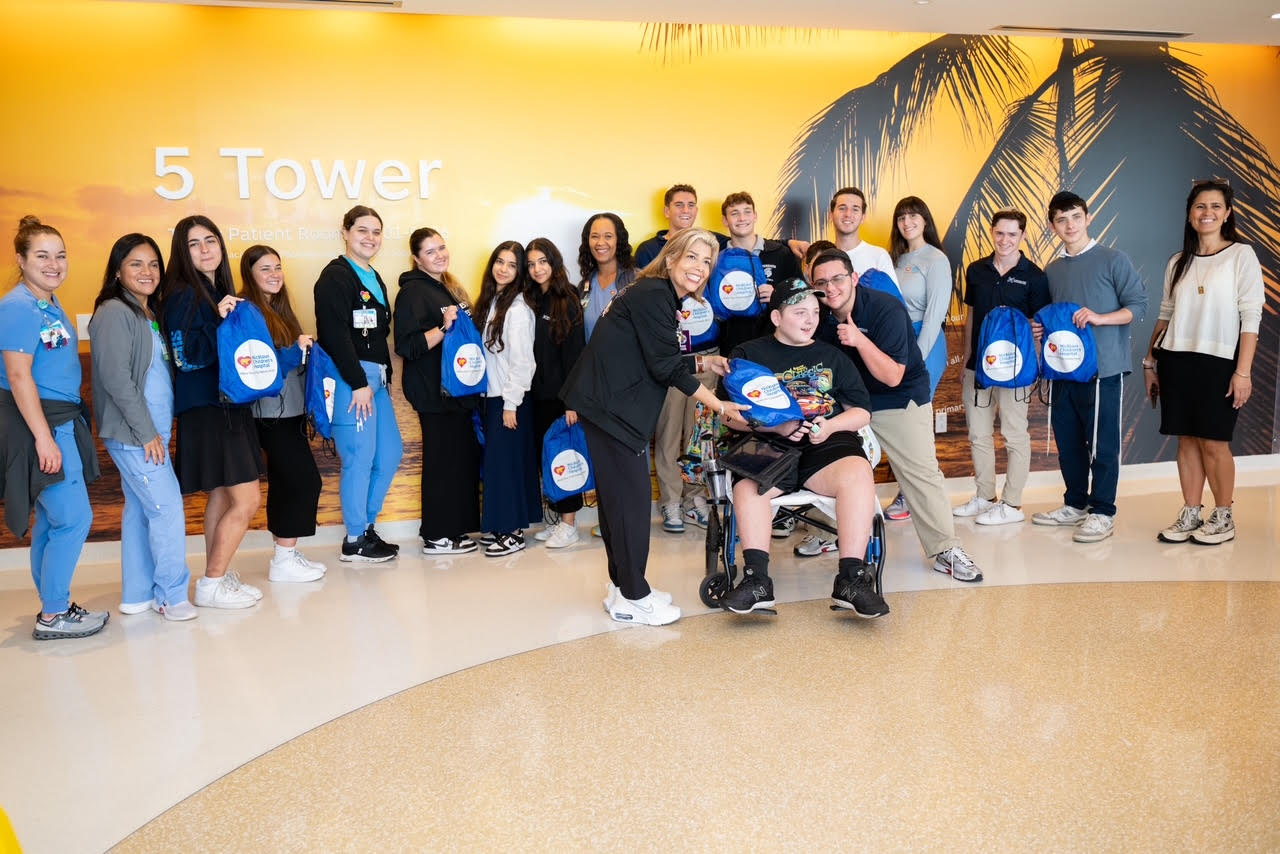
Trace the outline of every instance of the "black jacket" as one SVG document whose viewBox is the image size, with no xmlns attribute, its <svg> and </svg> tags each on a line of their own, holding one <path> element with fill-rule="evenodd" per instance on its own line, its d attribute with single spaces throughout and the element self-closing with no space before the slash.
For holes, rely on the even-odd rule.
<svg viewBox="0 0 1280 854">
<path fill-rule="evenodd" d="M 570 309 L 576 312 L 576 320 L 564 342 L 556 344 L 553 339 L 550 318 L 551 298 L 547 293 L 540 296 L 536 314 L 534 346 L 536 369 L 530 392 L 533 400 L 557 400 L 561 389 L 570 372 L 586 347 L 585 327 L 582 310 L 576 299 L 570 301 Z"/>
<path fill-rule="evenodd" d="M 391 377 L 390 356 L 387 340 L 390 334 L 390 309 L 371 294 L 367 299 L 362 297 L 363 287 L 359 278 L 345 257 L 339 256 L 328 263 L 321 273 L 314 287 L 317 340 L 333 361 L 342 378 L 353 390 L 366 387 L 368 383 L 360 361 L 380 363 L 388 367 L 388 385 Z M 370 329 L 355 329 L 353 322 L 353 311 L 372 307 L 377 313 L 377 327 Z M 385 282 L 374 272 L 385 295 L 389 294 Z"/>
<path fill-rule="evenodd" d="M 65 481 L 65 467 L 52 474 L 41 472 L 33 436 L 10 391 L 0 389 L 0 454 L 3 458 L 0 468 L 0 496 L 4 498 L 6 526 L 18 537 L 26 537 L 31 511 L 44 488 Z M 89 424 L 90 415 L 86 403 L 41 399 L 40 403 L 51 431 L 74 419 L 75 441 L 82 461 L 84 482 L 88 485 L 99 478 L 100 468 Z"/>
<path fill-rule="evenodd" d="M 479 397 L 454 398 L 442 395 L 441 378 L 443 344 L 429 349 L 425 336 L 426 331 L 443 326 L 443 308 L 458 304 L 443 283 L 416 269 L 400 274 L 398 292 L 394 306 L 394 347 L 403 360 L 402 386 L 405 398 L 420 413 L 443 413 L 468 411 L 477 405 Z"/>
<path fill-rule="evenodd" d="M 597 323 L 590 341 L 568 376 L 560 395 L 565 405 L 638 453 L 642 452 L 655 428 L 669 386 L 687 395 L 695 394 L 700 384 L 693 374 L 693 357 L 682 355 L 679 345 L 677 315 L 680 302 L 669 279 L 642 279 L 618 294 Z"/>
</svg>

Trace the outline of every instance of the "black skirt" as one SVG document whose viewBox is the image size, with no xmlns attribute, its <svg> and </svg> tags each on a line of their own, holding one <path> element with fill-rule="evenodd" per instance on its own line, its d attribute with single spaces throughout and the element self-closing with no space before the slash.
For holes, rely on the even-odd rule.
<svg viewBox="0 0 1280 854">
<path fill-rule="evenodd" d="M 1235 369 L 1235 360 L 1194 352 L 1162 350 L 1159 354 L 1157 371 L 1160 389 L 1161 419 L 1160 432 L 1165 435 L 1190 437 L 1229 442 L 1232 438 L 1238 414 L 1229 395 L 1231 376 Z"/>
<path fill-rule="evenodd" d="M 179 414 L 177 420 L 177 454 L 175 467 L 182 493 L 208 492 L 214 489 L 258 480 L 265 472 L 261 449 L 251 408 L 245 407 L 205 406 L 191 409 Z"/>
</svg>

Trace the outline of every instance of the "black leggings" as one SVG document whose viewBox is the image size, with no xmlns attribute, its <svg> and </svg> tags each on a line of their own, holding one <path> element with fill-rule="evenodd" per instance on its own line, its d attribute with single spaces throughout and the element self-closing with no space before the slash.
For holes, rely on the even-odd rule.
<svg viewBox="0 0 1280 854">
<path fill-rule="evenodd" d="M 592 463 L 595 467 L 599 520 L 608 561 L 609 577 L 627 599 L 638 600 L 649 594 L 650 588 L 645 578 L 649 548 L 652 490 L 648 457 L 644 450 L 636 451 L 585 419 L 581 419 Z"/>
<path fill-rule="evenodd" d="M 424 540 L 456 537 L 480 530 L 479 491 L 481 457 L 470 411 L 441 413 L 418 413 L 422 437 L 421 513 L 420 534 Z"/>
<path fill-rule="evenodd" d="M 322 483 L 305 431 L 304 415 L 274 419 L 255 419 L 260 444 L 266 456 L 268 487 L 266 508 L 269 531 L 276 537 L 286 539 L 315 535 L 317 510 Z"/>
</svg>

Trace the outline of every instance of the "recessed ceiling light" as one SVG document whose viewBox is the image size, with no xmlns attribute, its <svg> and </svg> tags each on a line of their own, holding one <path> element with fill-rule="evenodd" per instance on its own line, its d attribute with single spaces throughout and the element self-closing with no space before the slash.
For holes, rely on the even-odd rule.
<svg viewBox="0 0 1280 854">
<path fill-rule="evenodd" d="M 932 0 L 915 0 L 916 5 L 928 5 Z"/>
<path fill-rule="evenodd" d="M 1280 12 L 1278 12 L 1271 15 L 1271 18 L 1274 20 L 1280 19 Z"/>
</svg>

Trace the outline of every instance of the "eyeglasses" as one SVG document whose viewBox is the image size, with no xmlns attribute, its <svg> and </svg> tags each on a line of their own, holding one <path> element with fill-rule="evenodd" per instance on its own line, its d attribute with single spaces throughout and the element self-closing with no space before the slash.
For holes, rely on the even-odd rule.
<svg viewBox="0 0 1280 854">
<path fill-rule="evenodd" d="M 850 274 L 846 273 L 834 276 L 828 279 L 816 280 L 812 283 L 814 289 L 819 290 L 825 290 L 828 286 L 833 285 L 839 286 L 848 282 L 851 278 Z"/>
</svg>

